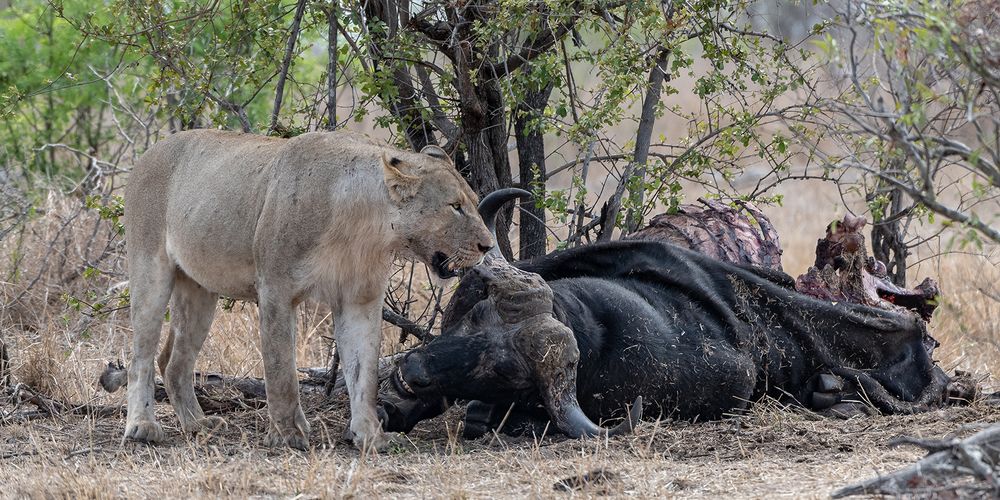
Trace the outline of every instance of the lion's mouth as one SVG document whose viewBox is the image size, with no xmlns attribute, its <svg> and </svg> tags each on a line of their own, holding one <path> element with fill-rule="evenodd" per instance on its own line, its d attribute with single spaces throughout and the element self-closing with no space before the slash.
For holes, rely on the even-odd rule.
<svg viewBox="0 0 1000 500">
<path fill-rule="evenodd" d="M 431 267 L 435 274 L 442 279 L 449 279 L 458 276 L 456 265 L 454 261 L 442 252 L 439 251 L 434 253 L 431 262 Z"/>
</svg>

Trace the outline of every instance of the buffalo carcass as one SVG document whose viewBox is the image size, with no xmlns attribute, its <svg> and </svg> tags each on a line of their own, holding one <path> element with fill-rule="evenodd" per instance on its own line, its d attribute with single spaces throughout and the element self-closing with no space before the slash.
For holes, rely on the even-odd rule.
<svg viewBox="0 0 1000 500">
<path fill-rule="evenodd" d="M 503 424 L 503 431 L 542 430 L 547 422 L 571 436 L 608 434 L 593 422 L 627 417 L 611 434 L 632 429 L 638 408 L 626 414 L 628 405 L 642 397 L 641 411 L 649 418 L 704 420 L 740 412 L 764 396 L 812 408 L 849 412 L 870 405 L 885 413 L 910 413 L 941 404 L 948 378 L 924 349 L 925 325 L 917 316 L 860 305 L 820 300 L 794 291 L 794 280 L 779 271 L 731 265 L 673 245 L 647 241 L 623 241 L 579 247 L 511 265 L 495 252 L 463 278 L 444 316 L 441 336 L 403 356 L 382 395 L 386 429 L 406 432 L 421 420 L 439 414 L 456 400 L 471 400 L 466 419 L 465 437 L 475 437 Z M 488 195 L 480 207 L 489 225 L 501 203 L 519 194 L 515 189 Z"/>
</svg>

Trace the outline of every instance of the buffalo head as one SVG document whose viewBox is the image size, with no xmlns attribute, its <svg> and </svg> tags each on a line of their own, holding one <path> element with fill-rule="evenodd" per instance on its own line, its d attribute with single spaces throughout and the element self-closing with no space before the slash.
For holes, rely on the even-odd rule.
<svg viewBox="0 0 1000 500">
<path fill-rule="evenodd" d="M 442 334 L 423 347 L 412 350 L 401 358 L 388 390 L 382 394 L 387 429 L 407 431 L 420 420 L 444 410 L 447 404 L 457 399 L 504 403 L 542 404 L 559 431 L 573 437 L 613 435 L 631 431 L 641 416 L 642 401 L 637 400 L 625 421 L 613 429 L 605 429 L 595 424 L 584 414 L 577 401 L 576 380 L 579 352 L 573 331 L 557 319 L 553 307 L 553 291 L 539 275 L 520 270 L 506 262 L 500 253 L 494 250 L 489 253 L 483 262 L 464 277 L 445 315 Z M 495 216 L 500 207 L 510 199 L 530 194 L 518 189 L 505 189 L 490 194 L 480 203 L 480 214 L 491 231 L 495 231 Z"/>
</svg>

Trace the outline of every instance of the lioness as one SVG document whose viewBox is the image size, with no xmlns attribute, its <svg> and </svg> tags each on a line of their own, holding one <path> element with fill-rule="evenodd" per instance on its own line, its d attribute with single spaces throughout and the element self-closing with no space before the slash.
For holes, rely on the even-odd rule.
<svg viewBox="0 0 1000 500">
<path fill-rule="evenodd" d="M 430 145 L 420 153 L 400 151 L 349 133 L 308 133 L 289 140 L 213 130 L 197 130 L 178 133 L 154 145 L 137 162 L 126 188 L 127 245 L 134 350 L 129 372 L 126 438 L 156 443 L 165 436 L 153 413 L 154 364 L 165 308 L 170 304 L 172 330 L 159 362 L 168 394 L 184 432 L 208 431 L 225 424 L 219 417 L 205 417 L 193 390 L 193 366 L 211 325 L 219 295 L 258 302 L 267 399 L 271 422 L 267 444 L 307 449 L 309 427 L 300 405 L 295 360 L 295 306 L 309 296 L 331 306 L 350 400 L 350 432 L 356 447 L 382 446 L 387 442 L 375 412 L 377 362 L 383 297 L 393 256 L 416 257 L 443 279 L 480 262 L 495 242 L 476 211 L 477 199 L 442 149 Z"/>
</svg>

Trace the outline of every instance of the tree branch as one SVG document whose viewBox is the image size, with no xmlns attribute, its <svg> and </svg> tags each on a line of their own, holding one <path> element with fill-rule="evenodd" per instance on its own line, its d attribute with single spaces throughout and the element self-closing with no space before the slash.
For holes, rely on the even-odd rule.
<svg viewBox="0 0 1000 500">
<path fill-rule="evenodd" d="M 962 441 L 930 441 L 907 438 L 894 440 L 890 445 L 913 444 L 932 452 L 916 463 L 898 471 L 841 488 L 832 493 L 833 499 L 857 495 L 909 495 L 918 494 L 931 488 L 941 491 L 971 490 L 1000 492 L 1000 485 L 995 468 L 1000 459 L 1000 425 L 994 425 Z M 978 476 L 981 484 L 969 484 L 961 481 L 962 476 Z"/>
<path fill-rule="evenodd" d="M 658 53 L 648 79 L 647 90 L 642 107 L 634 151 L 633 160 L 637 166 L 635 175 L 640 179 L 640 185 L 636 193 L 632 193 L 636 199 L 635 204 L 629 209 L 625 223 L 625 233 L 631 233 L 637 230 L 642 218 L 641 211 L 645 189 L 644 183 L 646 172 L 646 168 L 657 106 L 659 102 L 664 81 L 669 79 L 667 72 L 667 62 L 671 51 L 666 48 L 661 48 Z"/>
<path fill-rule="evenodd" d="M 335 130 L 337 125 L 337 69 L 339 57 L 338 50 L 339 0 L 332 0 L 328 9 L 327 15 L 328 27 L 328 65 L 327 88 L 327 117 L 328 119 L 327 130 Z"/>
<path fill-rule="evenodd" d="M 634 175 L 645 175 L 645 166 L 648 156 L 657 105 L 659 101 L 663 83 L 666 77 L 666 64 L 670 51 L 662 47 L 649 74 L 647 81 L 647 90 L 644 97 L 633 160 L 629 164 L 622 176 L 614 194 L 609 201 L 607 207 L 606 220 L 610 227 L 602 227 L 597 239 L 599 241 L 610 241 L 628 182 Z M 632 220 L 633 225 L 637 224 L 638 216 L 633 213 Z M 626 233 L 631 229 L 627 224 L 624 229 Z M 640 187 L 640 194 L 645 190 Z"/>
<path fill-rule="evenodd" d="M 489 64 L 485 69 L 487 73 L 495 78 L 502 78 L 514 72 L 522 66 L 548 50 L 560 39 L 572 30 L 577 18 L 573 16 L 571 20 L 560 23 L 555 30 L 547 29 L 538 37 L 533 39 L 531 43 L 525 46 L 516 54 L 501 62 Z"/>
<path fill-rule="evenodd" d="M 423 342 L 429 341 L 431 337 L 428 329 L 411 321 L 407 318 L 384 306 L 382 312 L 382 319 L 400 328 L 405 335 L 411 335 Z"/>
<path fill-rule="evenodd" d="M 275 132 L 278 126 L 278 119 L 283 99 L 284 86 L 294 52 L 294 48 L 300 31 L 300 25 L 304 12 L 306 4 L 306 0 L 299 0 L 297 4 L 284 55 L 279 71 L 275 94 L 275 99 L 268 131 L 271 133 Z"/>
</svg>

